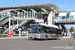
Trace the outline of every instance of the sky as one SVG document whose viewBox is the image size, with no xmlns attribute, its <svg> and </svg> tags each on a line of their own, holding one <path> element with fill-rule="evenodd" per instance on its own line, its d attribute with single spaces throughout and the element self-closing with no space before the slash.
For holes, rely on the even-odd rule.
<svg viewBox="0 0 75 50">
<path fill-rule="evenodd" d="M 75 11 L 75 0 L 0 0 L 0 7 L 4 7 L 15 6 L 20 6 L 29 5 L 42 4 L 51 3 L 56 5 L 63 11 Z M 75 28 L 75 26 L 73 25 L 65 25 L 69 28 L 68 29 L 72 26 Z"/>
<path fill-rule="evenodd" d="M 16 6 L 29 5 L 42 4 L 51 3 L 56 5 L 63 11 L 74 11 L 75 10 L 75 6 L 74 6 L 75 4 L 75 0 L 0 0 L 0 7 L 5 7 L 12 6 Z"/>
</svg>

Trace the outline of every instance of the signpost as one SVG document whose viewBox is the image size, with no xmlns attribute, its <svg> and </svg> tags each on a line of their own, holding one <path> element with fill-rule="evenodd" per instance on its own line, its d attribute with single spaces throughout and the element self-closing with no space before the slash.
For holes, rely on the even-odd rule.
<svg viewBox="0 0 75 50">
<path fill-rule="evenodd" d="M 9 18 L 9 25 L 8 36 L 12 36 L 13 38 L 13 30 L 10 29 L 11 23 L 11 14 L 12 13 L 8 12 Z"/>
</svg>

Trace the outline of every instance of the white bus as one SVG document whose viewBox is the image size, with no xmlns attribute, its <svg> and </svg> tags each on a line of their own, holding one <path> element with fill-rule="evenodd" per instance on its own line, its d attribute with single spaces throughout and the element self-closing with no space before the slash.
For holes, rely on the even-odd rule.
<svg viewBox="0 0 75 50">
<path fill-rule="evenodd" d="M 51 39 L 49 38 L 56 39 L 61 39 L 61 35 L 62 37 L 61 33 L 62 29 L 61 30 L 58 26 L 54 25 L 50 25 L 38 24 L 30 24 L 29 26 L 28 39 Z"/>
</svg>

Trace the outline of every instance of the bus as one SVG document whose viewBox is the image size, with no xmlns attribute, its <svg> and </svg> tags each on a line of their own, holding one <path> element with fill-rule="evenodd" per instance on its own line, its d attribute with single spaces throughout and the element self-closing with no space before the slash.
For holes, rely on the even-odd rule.
<svg viewBox="0 0 75 50">
<path fill-rule="evenodd" d="M 61 39 L 62 36 L 62 32 L 61 34 L 62 30 L 62 28 L 61 30 L 58 26 L 54 25 L 50 25 L 40 24 L 30 24 L 29 27 L 28 35 L 28 39 Z"/>
</svg>

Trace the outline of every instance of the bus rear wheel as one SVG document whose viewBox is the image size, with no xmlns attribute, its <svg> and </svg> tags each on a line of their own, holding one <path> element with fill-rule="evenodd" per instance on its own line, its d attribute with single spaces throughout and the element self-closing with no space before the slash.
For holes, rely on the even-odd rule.
<svg viewBox="0 0 75 50">
<path fill-rule="evenodd" d="M 45 37 L 45 40 L 49 39 L 48 38 L 47 34 Z"/>
</svg>

